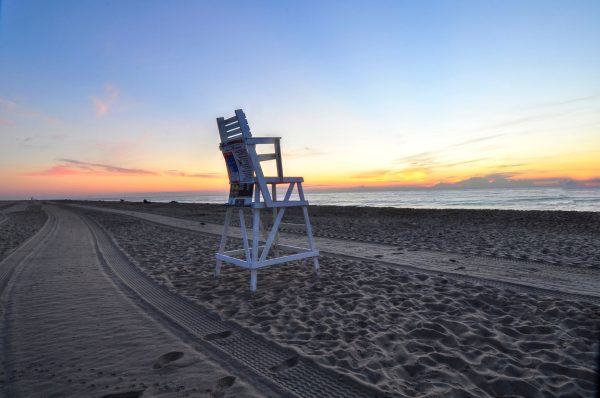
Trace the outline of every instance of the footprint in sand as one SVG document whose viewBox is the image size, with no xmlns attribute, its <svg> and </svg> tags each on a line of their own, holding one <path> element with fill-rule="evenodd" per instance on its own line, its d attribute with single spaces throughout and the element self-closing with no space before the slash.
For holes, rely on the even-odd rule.
<svg viewBox="0 0 600 398">
<path fill-rule="evenodd" d="M 228 330 L 225 331 L 216 333 L 214 333 L 208 334 L 204 336 L 204 339 L 208 341 L 223 339 L 228 337 L 232 335 L 232 332 Z"/>
<path fill-rule="evenodd" d="M 236 379 L 236 377 L 232 376 L 225 376 L 217 381 L 215 388 L 215 390 L 213 393 L 213 397 L 218 398 L 224 397 L 227 389 L 229 389 L 235 383 Z"/>
<path fill-rule="evenodd" d="M 270 371 L 275 372 L 279 372 L 288 369 L 297 365 L 299 361 L 299 357 L 298 356 L 294 356 L 285 360 L 279 364 L 270 368 Z"/>
<path fill-rule="evenodd" d="M 118 393 L 108 394 L 101 397 L 102 398 L 137 398 L 141 397 L 145 390 L 139 390 L 137 391 L 130 391 Z"/>
<path fill-rule="evenodd" d="M 154 363 L 153 368 L 154 369 L 160 369 L 168 364 L 181 358 L 184 356 L 184 352 L 174 351 L 165 354 L 158 358 L 158 360 Z"/>
</svg>

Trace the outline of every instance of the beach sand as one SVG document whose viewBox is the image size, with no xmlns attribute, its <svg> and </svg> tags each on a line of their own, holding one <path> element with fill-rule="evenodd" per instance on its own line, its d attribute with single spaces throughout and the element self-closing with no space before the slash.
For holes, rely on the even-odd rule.
<svg viewBox="0 0 600 398">
<path fill-rule="evenodd" d="M 534 211 L 499 210 L 429 209 L 406 209 L 342 206 L 310 206 L 310 214 L 315 236 L 378 243 L 414 250 L 433 250 L 446 252 L 488 256 L 553 264 L 600 268 L 600 212 Z M 222 225 L 225 212 L 224 206 L 210 204 L 162 203 L 145 204 L 137 202 L 85 202 L 89 204 L 98 204 L 118 209 L 139 211 Z M 286 221 L 292 223 L 303 223 L 299 209 L 289 209 L 286 215 Z M 283 228 L 284 231 L 303 232 L 292 228 Z M 232 224 L 239 225 L 235 216 Z"/>
<path fill-rule="evenodd" d="M 0 260 L 24 242 L 40 229 L 47 219 L 46 213 L 42 211 L 41 206 L 37 204 L 31 205 L 23 209 L 20 208 L 0 219 L 0 227 L 2 231 L 2 238 L 0 241 Z M 10 207 L 10 204 L 3 206 L 6 208 Z"/>
<path fill-rule="evenodd" d="M 315 278 L 308 263 L 297 263 L 261 270 L 257 294 L 248 293 L 248 272 L 226 265 L 219 280 L 212 278 L 217 236 L 161 225 L 118 214 L 68 207 L 50 211 L 86 230 L 77 220 L 89 220 L 108 233 L 132 264 L 140 269 L 155 283 L 209 311 L 239 333 L 236 325 L 257 337 L 297 354 L 264 372 L 265 380 L 277 373 L 290 376 L 302 357 L 324 371 L 347 376 L 340 383 L 355 381 L 369 390 L 391 396 L 432 397 L 500 397 L 593 396 L 597 386 L 596 359 L 600 326 L 600 294 L 578 295 L 566 291 L 534 290 L 516 284 L 470 279 L 350 256 L 326 254 L 321 257 L 321 278 Z M 188 339 L 170 329 L 116 287 L 107 276 L 98 271 L 97 259 L 91 251 L 78 261 L 52 263 L 47 272 L 70 275 L 66 280 L 51 278 L 39 270 L 50 252 L 62 258 L 74 236 L 54 236 L 55 243 L 46 245 L 46 255 L 19 265 L 21 272 L 12 277 L 3 301 L 13 329 L 2 352 L 5 369 L 19 369 L 40 361 L 37 350 L 62 359 L 37 366 L 59 375 L 42 386 L 77 397 L 76 391 L 99 391 L 100 386 L 114 392 L 127 389 L 144 391 L 142 396 L 212 396 L 303 396 L 301 392 L 269 390 L 269 383 L 244 371 L 233 358 L 225 365 Z M 534 263 L 542 275 L 545 267 L 563 267 L 565 273 L 584 268 L 593 279 L 598 275 L 599 213 L 378 209 L 326 207 L 310 207 L 316 235 L 343 240 L 356 251 L 368 242 L 417 253 L 421 250 L 471 254 L 487 259 L 504 258 L 518 259 L 524 267 Z M 222 224 L 223 207 L 211 205 L 92 203 L 106 208 L 135 210 L 208 224 Z M 49 324 L 65 324 L 68 338 L 95 343 L 85 347 L 75 346 L 66 354 L 58 336 L 27 334 L 36 324 L 32 312 Z M 191 364 L 173 368 L 155 387 L 148 378 L 160 378 L 151 365 L 168 352 L 184 352 Z M 3 380 L 5 390 L 23 393 L 37 381 L 30 374 L 14 381 L 6 373 Z M 101 331 L 89 327 L 85 312 L 94 301 L 108 326 Z M 27 293 L 32 288 L 24 282 L 55 288 L 36 298 L 45 305 L 36 308 Z M 113 339 L 121 340 L 119 325 L 131 323 L 132 330 L 124 344 L 106 344 Z M 38 336 L 40 343 L 29 347 L 15 335 L 29 337 Z M 92 368 L 120 375 L 106 378 L 84 371 Z M 88 384 L 76 390 L 63 380 L 63 376 Z M 77 288 L 64 294 L 52 293 L 67 282 Z M 77 363 L 77 367 L 56 372 L 57 364 Z M 236 380 L 228 389 L 217 389 L 218 382 Z M 226 338 L 233 332 L 224 330 L 210 339 Z M 15 233 L 4 228 L 8 221 L 0 225 L 3 236 Z M 7 296 L 15 298 L 21 290 L 22 302 L 6 300 Z M 86 300 L 77 300 L 87 291 L 91 292 Z M 66 305 L 74 311 L 63 310 L 55 305 Z M 24 223 L 39 228 L 33 219 Z M 86 390 L 91 382 L 99 388 Z M 140 352 L 140 346 L 152 347 Z"/>
</svg>

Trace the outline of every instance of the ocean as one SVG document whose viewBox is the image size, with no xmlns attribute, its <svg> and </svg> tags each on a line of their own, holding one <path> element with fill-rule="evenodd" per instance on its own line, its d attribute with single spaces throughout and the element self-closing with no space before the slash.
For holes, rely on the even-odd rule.
<svg viewBox="0 0 600 398">
<path fill-rule="evenodd" d="M 400 189 L 390 190 L 342 190 L 338 191 L 310 190 L 305 190 L 306 197 L 312 205 L 368 206 L 375 207 L 419 208 L 432 208 L 449 209 L 454 208 L 477 209 L 552 210 L 579 211 L 600 211 L 600 189 L 527 188 L 511 189 L 478 189 L 444 190 L 429 189 L 411 190 Z M 163 192 L 161 193 L 143 193 L 103 196 L 83 197 L 79 199 L 88 199 L 141 201 L 145 199 L 155 202 L 208 203 L 222 204 L 227 201 L 227 192 L 208 193 L 200 192 Z"/>
</svg>

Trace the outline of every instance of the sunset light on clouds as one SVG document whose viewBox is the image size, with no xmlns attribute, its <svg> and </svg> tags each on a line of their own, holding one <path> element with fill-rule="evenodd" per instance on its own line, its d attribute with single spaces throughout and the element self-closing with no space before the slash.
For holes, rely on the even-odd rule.
<svg viewBox="0 0 600 398">
<path fill-rule="evenodd" d="M 153 2 L 1 1 L 0 5 L 0 199 L 115 194 L 131 192 L 226 191 L 227 178 L 219 146 L 215 117 L 233 115 L 233 109 L 244 108 L 254 134 L 281 136 L 287 175 L 304 175 L 308 189 L 368 187 L 441 187 L 600 186 L 600 3 L 596 1 L 458 2 L 265 2 Z"/>
</svg>

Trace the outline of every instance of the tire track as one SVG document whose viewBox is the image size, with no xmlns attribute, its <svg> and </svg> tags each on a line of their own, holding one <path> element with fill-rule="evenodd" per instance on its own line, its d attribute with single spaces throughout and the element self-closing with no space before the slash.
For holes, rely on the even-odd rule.
<svg viewBox="0 0 600 398">
<path fill-rule="evenodd" d="M 9 365 L 10 361 L 7 340 L 10 334 L 6 332 L 12 328 L 8 318 L 8 313 L 10 306 L 7 305 L 10 301 L 13 284 L 22 268 L 22 264 L 35 255 L 44 247 L 47 242 L 55 233 L 58 227 L 58 221 L 57 217 L 49 212 L 45 211 L 47 215 L 46 223 L 31 237 L 5 258 L 0 264 L 0 309 L 2 320 L 0 327 L 1 342 L 2 366 L 4 373 L 4 379 L 2 383 L 2 390 L 6 396 L 11 396 L 10 392 L 11 385 L 9 376 L 13 372 Z"/>
<path fill-rule="evenodd" d="M 264 383 L 270 385 L 283 392 L 283 396 L 304 397 L 383 397 L 390 396 L 348 377 L 318 365 L 310 359 L 299 356 L 296 352 L 278 345 L 252 332 L 233 322 L 221 320 L 217 314 L 199 305 L 195 304 L 157 284 L 132 263 L 105 230 L 88 218 L 81 215 L 91 230 L 108 273 L 114 275 L 122 285 L 135 294 L 161 318 L 165 318 L 170 322 L 197 338 L 202 345 L 242 370 L 253 375 Z"/>
<path fill-rule="evenodd" d="M 58 224 L 58 219 L 53 214 L 46 212 L 47 216 L 48 216 L 45 224 L 32 236 L 0 262 L 0 296 L 1 296 L 11 277 L 15 270 L 26 260 L 37 253 L 46 241 L 50 238 L 57 228 Z"/>
</svg>

